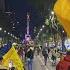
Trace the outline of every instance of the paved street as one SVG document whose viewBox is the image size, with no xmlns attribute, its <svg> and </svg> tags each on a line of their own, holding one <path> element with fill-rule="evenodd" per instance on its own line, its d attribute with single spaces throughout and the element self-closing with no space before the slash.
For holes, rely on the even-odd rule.
<svg viewBox="0 0 70 70">
<path fill-rule="evenodd" d="M 34 56 L 33 65 L 33 70 L 56 70 L 55 66 L 52 66 L 52 64 L 50 60 L 48 60 L 46 67 L 44 64 L 44 60 L 42 56 L 40 55 L 36 56 Z M 28 70 L 27 67 L 26 65 L 26 70 Z"/>
</svg>

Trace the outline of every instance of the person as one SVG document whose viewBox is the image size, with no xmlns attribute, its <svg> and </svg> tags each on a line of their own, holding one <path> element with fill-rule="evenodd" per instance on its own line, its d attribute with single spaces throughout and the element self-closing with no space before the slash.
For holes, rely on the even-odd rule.
<svg viewBox="0 0 70 70">
<path fill-rule="evenodd" d="M 56 67 L 56 70 L 70 70 L 70 45 L 68 49 L 67 47 L 66 57 L 65 55 L 64 58 L 61 60 L 59 62 Z"/>
<path fill-rule="evenodd" d="M 15 68 L 12 60 L 9 60 L 9 70 L 15 70 L 17 68 Z"/>
<path fill-rule="evenodd" d="M 56 63 L 56 54 L 55 56 L 56 53 L 53 54 L 52 52 L 52 58 L 51 56 L 52 61 L 52 65 L 55 65 Z"/>
<path fill-rule="evenodd" d="M 51 57 L 52 61 L 52 65 L 56 65 L 56 56 L 57 54 L 55 50 L 57 49 L 53 48 L 51 51 L 52 55 Z"/>
<path fill-rule="evenodd" d="M 67 51 L 67 53 L 63 60 L 59 60 L 61 61 L 57 64 L 56 69 L 57 70 L 70 70 L 70 51 Z"/>
<path fill-rule="evenodd" d="M 25 58 L 24 56 L 25 63 L 26 61 L 27 55 L 27 51 L 29 46 L 27 43 L 24 48 Z"/>
<path fill-rule="evenodd" d="M 44 60 L 46 66 L 48 56 L 48 52 L 47 48 L 43 48 L 42 53 L 44 57 Z"/>
<path fill-rule="evenodd" d="M 23 47 L 19 47 L 18 53 L 21 59 L 22 61 L 23 59 Z"/>
<path fill-rule="evenodd" d="M 28 64 L 27 62 L 28 66 L 28 70 L 32 70 L 32 66 L 34 54 L 34 48 L 30 46 L 28 50 L 27 51 L 27 56 L 26 54 L 27 58 L 27 60 Z"/>
<path fill-rule="evenodd" d="M 37 47 L 37 53 L 39 56 L 40 51 L 40 47 Z"/>
<path fill-rule="evenodd" d="M 50 48 L 48 48 L 48 55 L 50 52 Z"/>
</svg>

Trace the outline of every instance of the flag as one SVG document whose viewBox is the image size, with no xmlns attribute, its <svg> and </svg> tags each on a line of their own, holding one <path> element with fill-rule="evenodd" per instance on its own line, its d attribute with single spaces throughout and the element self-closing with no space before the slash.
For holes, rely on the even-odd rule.
<svg viewBox="0 0 70 70">
<path fill-rule="evenodd" d="M 58 19 L 64 28 L 67 33 L 67 34 L 70 38 L 70 0 L 57 0 L 57 1 L 54 6 L 54 11 L 56 15 L 58 18 Z"/>
<path fill-rule="evenodd" d="M 3 56 L 3 65 L 8 67 L 9 65 L 9 60 L 12 60 L 14 65 L 17 70 L 24 70 L 22 61 L 21 60 L 19 57 L 19 56 L 16 51 L 14 47 L 12 46 L 10 50 Z"/>
<path fill-rule="evenodd" d="M 12 46 L 10 42 L 8 42 L 8 43 L 1 47 L 0 48 L 0 57 L 4 56 L 9 50 Z"/>
</svg>

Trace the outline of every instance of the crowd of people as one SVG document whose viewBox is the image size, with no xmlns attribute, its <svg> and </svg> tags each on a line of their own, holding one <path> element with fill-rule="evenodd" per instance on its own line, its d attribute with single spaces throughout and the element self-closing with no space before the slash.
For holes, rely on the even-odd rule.
<svg viewBox="0 0 70 70">
<path fill-rule="evenodd" d="M 43 48 L 39 47 L 34 47 L 34 45 L 31 45 L 27 44 L 23 50 L 24 50 L 24 56 L 25 64 L 27 61 L 28 70 L 32 70 L 33 68 L 32 67 L 34 56 L 35 51 L 37 51 L 37 55 L 40 55 L 42 52 L 42 56 L 44 59 L 44 65 L 47 65 L 48 61 L 46 60 L 49 60 L 51 57 L 52 62 L 52 66 L 56 66 L 56 70 L 70 70 L 70 49 L 69 51 L 68 49 L 66 54 L 64 54 L 58 51 L 59 50 L 54 48 L 42 47 Z M 57 59 L 60 58 L 59 62 L 58 63 Z M 22 50 L 19 51 L 20 52 L 21 51 L 22 54 Z M 21 56 L 23 55 L 19 53 Z M 50 54 L 51 52 L 51 56 L 49 56 Z M 59 54 L 59 55 L 58 56 L 58 54 Z M 64 55 L 66 56 L 63 56 Z"/>
<path fill-rule="evenodd" d="M 26 70 L 26 67 L 25 67 L 27 63 L 27 68 L 28 68 L 28 70 L 33 70 L 33 68 L 32 68 L 33 66 L 32 65 L 33 65 L 33 59 L 34 59 L 35 51 L 37 51 L 37 54 L 39 56 L 39 55 L 42 55 L 43 58 L 44 58 L 44 65 L 46 66 L 48 64 L 48 60 L 50 60 L 51 59 L 52 60 L 52 66 L 55 66 L 56 67 L 56 70 L 70 70 L 70 48 L 67 49 L 66 54 L 64 54 L 58 51 L 58 49 L 55 49 L 56 47 L 55 48 L 50 48 L 45 46 L 38 46 L 37 48 L 36 45 L 33 42 L 32 43 L 28 43 L 24 47 L 20 47 L 18 45 L 16 45 L 17 47 L 15 47 L 15 48 L 20 58 L 25 65 L 24 68 L 25 68 L 25 70 Z M 3 67 L 2 63 L 3 57 L 0 57 L 0 68 L 2 68 L 2 67 L 5 68 L 7 70 L 6 67 Z M 13 63 L 12 63 L 12 67 L 11 68 L 9 68 L 9 70 L 15 70 L 15 67 L 13 66 Z M 60 58 L 59 62 L 57 62 L 57 58 Z M 11 61 L 10 60 L 9 67 L 11 66 Z M 59 56 L 58 54 L 60 54 Z M 63 55 L 65 55 L 63 56 Z M 1 48 L 1 47 L 0 47 Z M 51 55 L 50 54 L 51 54 Z M 50 56 L 49 55 L 50 55 Z"/>
</svg>

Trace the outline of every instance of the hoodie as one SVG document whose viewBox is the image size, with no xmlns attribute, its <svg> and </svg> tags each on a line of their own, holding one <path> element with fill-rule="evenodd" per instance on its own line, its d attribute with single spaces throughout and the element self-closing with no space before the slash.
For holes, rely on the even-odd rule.
<svg viewBox="0 0 70 70">
<path fill-rule="evenodd" d="M 63 60 L 58 63 L 56 67 L 56 70 L 70 70 L 70 55 L 66 55 Z"/>
</svg>

